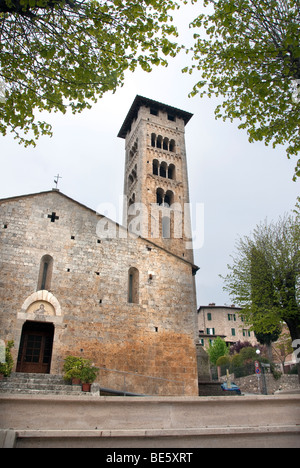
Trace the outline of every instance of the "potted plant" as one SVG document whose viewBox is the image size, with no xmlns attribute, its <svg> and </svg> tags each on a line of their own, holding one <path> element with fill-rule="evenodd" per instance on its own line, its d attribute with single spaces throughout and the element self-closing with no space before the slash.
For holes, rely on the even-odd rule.
<svg viewBox="0 0 300 468">
<path fill-rule="evenodd" d="M 14 362 L 13 363 L 13 358 L 11 352 L 11 348 L 15 347 L 14 346 L 14 341 L 8 341 L 8 342 L 5 348 L 5 362 L 0 362 L 0 380 L 2 380 L 4 376 L 5 377 L 9 377 L 12 371 Z"/>
<path fill-rule="evenodd" d="M 91 361 L 86 361 L 85 365 L 84 366 L 81 371 L 80 377 L 82 384 L 82 391 L 86 392 L 90 392 L 91 388 L 91 385 L 95 380 L 98 374 L 99 370 L 98 368 L 94 367 L 91 363 Z"/>
<path fill-rule="evenodd" d="M 73 386 L 74 385 L 79 385 L 81 382 L 80 378 L 82 369 L 84 367 L 85 361 L 83 358 L 76 357 L 70 355 L 65 358 L 64 363 L 63 369 L 64 373 L 64 380 L 71 381 Z"/>
</svg>

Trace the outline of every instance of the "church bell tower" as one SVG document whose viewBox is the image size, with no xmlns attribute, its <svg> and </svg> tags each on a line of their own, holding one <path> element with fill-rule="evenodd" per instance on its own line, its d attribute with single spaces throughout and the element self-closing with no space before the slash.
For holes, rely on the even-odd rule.
<svg viewBox="0 0 300 468">
<path fill-rule="evenodd" d="M 125 147 L 126 153 L 124 183 L 124 205 L 123 224 L 132 232 L 156 244 L 193 264 L 193 251 L 192 247 L 188 179 L 185 140 L 185 127 L 193 115 L 187 112 L 138 95 L 135 99 L 119 132 L 118 137 L 125 139 Z"/>
</svg>

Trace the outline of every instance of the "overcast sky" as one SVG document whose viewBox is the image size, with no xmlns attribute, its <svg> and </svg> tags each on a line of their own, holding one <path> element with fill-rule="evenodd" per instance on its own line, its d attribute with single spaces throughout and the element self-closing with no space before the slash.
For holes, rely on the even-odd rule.
<svg viewBox="0 0 300 468">
<path fill-rule="evenodd" d="M 77 115 L 44 114 L 44 119 L 53 125 L 54 137 L 41 137 L 35 149 L 22 147 L 9 135 L 5 137 L 0 136 L 0 167 L 1 175 L 0 198 L 51 190 L 54 186 L 54 176 L 59 173 L 62 177 L 58 185 L 62 192 L 95 210 L 99 204 L 109 202 L 118 206 L 120 197 L 123 193 L 123 179 L 125 155 L 124 140 L 117 138 L 118 132 L 136 95 L 141 95 L 193 113 L 193 117 L 186 127 L 186 138 L 191 204 L 203 203 L 205 212 L 204 225 L 204 243 L 202 248 L 195 251 L 195 262 L 200 268 L 196 277 L 198 306 L 214 302 L 218 305 L 231 304 L 232 300 L 223 290 L 223 283 L 218 274 L 225 274 L 237 237 L 249 234 L 257 224 L 265 219 L 274 220 L 284 213 L 292 210 L 300 193 L 299 184 L 292 181 L 296 162 L 287 160 L 283 146 L 275 150 L 260 143 L 249 143 L 246 132 L 237 129 L 238 121 L 232 124 L 214 119 L 214 109 L 218 101 L 200 97 L 189 98 L 188 94 L 197 80 L 197 75 L 182 74 L 181 69 L 190 63 L 189 57 L 183 54 L 171 62 L 168 68 L 157 68 L 150 74 L 140 71 L 126 74 L 125 85 L 114 94 L 109 93 L 89 110 Z M 189 22 L 199 14 L 199 4 L 182 9 L 179 17 L 181 30 L 187 38 Z"/>
</svg>

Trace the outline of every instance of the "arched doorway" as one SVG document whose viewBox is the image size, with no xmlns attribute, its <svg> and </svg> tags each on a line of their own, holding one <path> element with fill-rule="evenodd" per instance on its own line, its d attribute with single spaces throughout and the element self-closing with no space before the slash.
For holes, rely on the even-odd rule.
<svg viewBox="0 0 300 468">
<path fill-rule="evenodd" d="M 23 326 L 19 350 L 16 372 L 37 373 L 50 373 L 54 333 L 54 327 L 53 323 L 26 321 Z"/>
</svg>

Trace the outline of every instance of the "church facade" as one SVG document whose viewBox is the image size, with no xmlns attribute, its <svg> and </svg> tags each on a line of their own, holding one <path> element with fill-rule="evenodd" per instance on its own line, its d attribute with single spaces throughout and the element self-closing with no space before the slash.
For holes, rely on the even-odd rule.
<svg viewBox="0 0 300 468">
<path fill-rule="evenodd" d="M 21 196 L 0 200 L 0 339 L 15 341 L 14 356 L 16 372 L 61 374 L 64 358 L 69 354 L 91 359 L 100 369 L 99 380 L 100 386 L 120 390 L 126 377 L 127 390 L 136 393 L 170 395 L 198 395 L 196 347 L 197 335 L 197 311 L 194 278 L 197 268 L 193 263 L 193 252 L 191 246 L 189 216 L 186 212 L 189 203 L 184 131 L 191 114 L 151 100 L 137 96 L 118 135 L 125 140 L 124 227 L 106 218 L 57 190 Z"/>
</svg>

